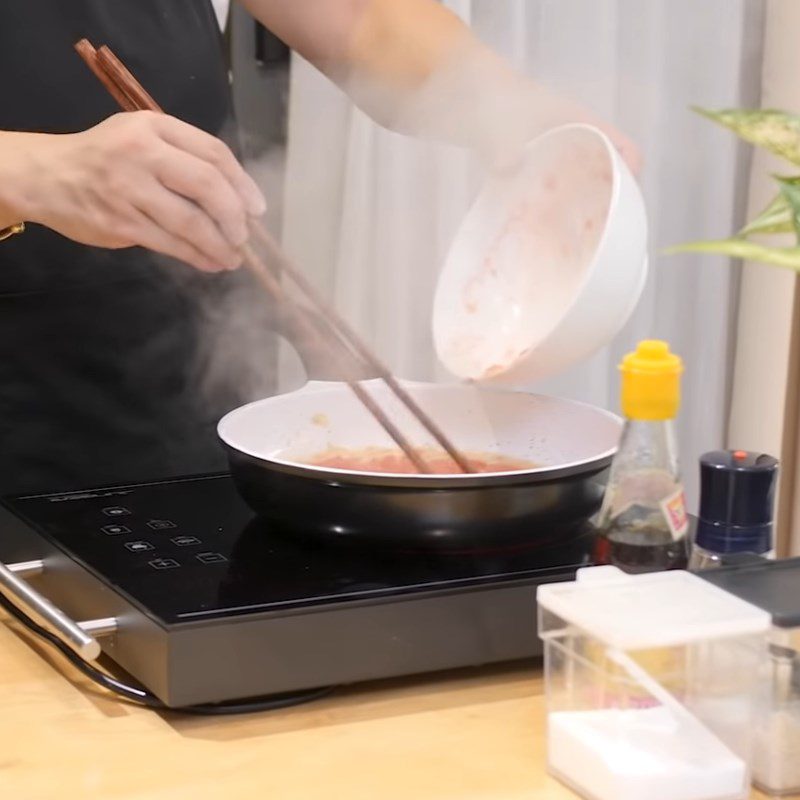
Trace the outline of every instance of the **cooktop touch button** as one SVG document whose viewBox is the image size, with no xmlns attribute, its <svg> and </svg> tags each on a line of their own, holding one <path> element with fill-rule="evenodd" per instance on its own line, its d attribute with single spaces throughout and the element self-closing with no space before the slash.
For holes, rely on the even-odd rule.
<svg viewBox="0 0 800 800">
<path fill-rule="evenodd" d="M 171 542 L 178 546 L 184 546 L 197 545 L 201 544 L 201 540 L 194 536 L 189 536 L 185 535 L 172 538 Z"/>
<path fill-rule="evenodd" d="M 119 535 L 129 533 L 131 532 L 131 529 L 124 525 L 115 524 L 103 526 L 101 529 L 106 535 Z"/>
<path fill-rule="evenodd" d="M 107 507 L 102 509 L 102 513 L 110 517 L 117 517 L 129 515 L 131 514 L 130 510 L 124 507 L 116 506 L 112 507 Z"/>
<path fill-rule="evenodd" d="M 160 519 L 151 519 L 146 523 L 149 528 L 156 530 L 172 529 L 176 527 L 176 524 L 170 520 Z"/>
<path fill-rule="evenodd" d="M 197 560 L 203 563 L 218 563 L 227 561 L 226 557 L 219 553 L 209 552 L 206 552 L 195 555 Z"/>
<path fill-rule="evenodd" d="M 141 552 L 153 550 L 154 546 L 150 543 L 145 541 L 135 541 L 131 542 L 127 542 L 125 546 L 129 551 L 134 552 Z"/>
<path fill-rule="evenodd" d="M 174 559 L 166 558 L 160 558 L 149 561 L 149 564 L 152 568 L 161 570 L 179 567 L 180 563 Z"/>
</svg>

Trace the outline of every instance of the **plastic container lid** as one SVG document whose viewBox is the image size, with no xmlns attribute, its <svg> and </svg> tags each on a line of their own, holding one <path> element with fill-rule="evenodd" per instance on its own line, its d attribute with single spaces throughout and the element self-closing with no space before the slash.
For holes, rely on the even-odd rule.
<svg viewBox="0 0 800 800">
<path fill-rule="evenodd" d="M 697 577 L 742 599 L 771 615 L 773 623 L 776 627 L 791 628 L 800 626 L 800 557 L 776 561 L 765 560 L 740 566 L 730 567 L 699 573 Z"/>
<path fill-rule="evenodd" d="M 766 632 L 771 624 L 769 613 L 693 574 L 681 571 L 631 575 L 601 567 L 578 571 L 578 581 L 539 586 L 536 599 L 541 607 L 611 647 L 622 650 L 632 650 L 679 645 L 685 643 Z M 547 631 L 539 631 L 542 637 L 547 639 Z"/>
</svg>

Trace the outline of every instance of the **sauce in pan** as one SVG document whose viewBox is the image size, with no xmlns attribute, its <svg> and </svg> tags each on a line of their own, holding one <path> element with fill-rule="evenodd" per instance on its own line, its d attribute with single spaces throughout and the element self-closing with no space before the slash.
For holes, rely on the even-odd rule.
<svg viewBox="0 0 800 800">
<path fill-rule="evenodd" d="M 418 474 L 418 470 L 404 453 L 400 449 L 376 448 L 350 449 L 334 448 L 316 455 L 305 461 L 308 465 L 320 467 L 358 472 L 406 474 Z M 537 465 L 530 461 L 493 453 L 463 453 L 477 473 L 489 473 L 533 470 Z M 419 448 L 418 453 L 433 474 L 460 474 L 461 470 L 443 450 L 431 448 Z"/>
</svg>

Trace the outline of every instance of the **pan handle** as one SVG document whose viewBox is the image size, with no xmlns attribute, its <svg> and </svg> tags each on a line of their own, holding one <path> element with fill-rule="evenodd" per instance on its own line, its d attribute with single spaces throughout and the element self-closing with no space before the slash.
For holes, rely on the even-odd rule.
<svg viewBox="0 0 800 800">
<path fill-rule="evenodd" d="M 117 629 L 116 620 L 112 618 L 79 622 L 72 620 L 67 614 L 52 603 L 29 584 L 23 576 L 39 575 L 44 569 L 44 562 L 39 560 L 9 564 L 0 563 L 0 590 L 13 602 L 27 613 L 31 612 L 43 620 L 49 628 L 85 660 L 95 661 L 101 653 L 101 645 L 91 633 L 98 635 L 109 635 Z"/>
</svg>

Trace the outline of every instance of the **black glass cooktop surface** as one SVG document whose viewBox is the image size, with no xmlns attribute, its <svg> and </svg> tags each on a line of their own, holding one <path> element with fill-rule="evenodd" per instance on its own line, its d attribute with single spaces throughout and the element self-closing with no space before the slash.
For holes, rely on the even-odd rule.
<svg viewBox="0 0 800 800">
<path fill-rule="evenodd" d="M 464 553 L 406 553 L 358 550 L 338 544 L 329 546 L 303 537 L 301 520 L 296 531 L 254 514 L 240 498 L 229 475 L 208 475 L 170 481 L 62 494 L 6 499 L 4 504 L 34 528 L 153 615 L 169 623 L 336 602 L 377 600 L 388 595 L 453 589 L 560 574 L 585 562 L 589 539 L 573 532 L 549 532 L 545 542 L 502 551 L 483 550 Z"/>
</svg>

